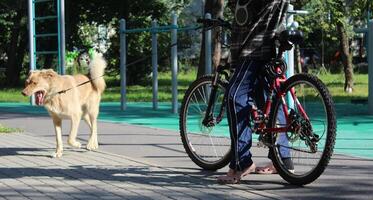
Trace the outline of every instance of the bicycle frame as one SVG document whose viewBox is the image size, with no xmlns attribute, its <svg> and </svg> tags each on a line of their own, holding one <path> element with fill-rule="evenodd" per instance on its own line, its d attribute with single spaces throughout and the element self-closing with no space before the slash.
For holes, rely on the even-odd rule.
<svg viewBox="0 0 373 200">
<path fill-rule="evenodd" d="M 286 76 L 283 74 L 276 77 L 272 82 L 269 89 L 269 95 L 265 103 L 264 111 L 263 109 L 264 119 L 258 126 L 256 133 L 262 134 L 266 134 L 268 133 L 272 134 L 280 132 L 288 132 L 291 127 L 291 121 L 289 118 L 289 107 L 285 99 L 285 92 L 281 88 L 281 84 L 287 80 Z M 276 95 L 276 98 L 281 99 L 282 109 L 284 113 L 286 121 L 286 127 L 280 127 L 268 128 L 266 123 L 268 118 L 270 117 L 272 105 L 272 100 L 274 95 Z M 210 126 L 214 126 L 215 123 L 219 123 L 219 120 L 218 120 L 214 121 L 212 113 L 216 99 L 217 83 L 223 73 L 223 69 L 219 69 L 215 72 L 210 95 L 208 105 L 205 116 L 203 120 L 203 124 L 208 127 Z M 304 119 L 309 120 L 309 118 L 304 109 L 297 98 L 294 88 L 291 87 L 290 94 L 295 103 L 295 105 Z M 275 70 L 279 71 L 281 70 L 281 66 L 277 66 Z M 226 98 L 224 98 L 223 103 L 224 105 L 226 102 Z M 222 115 L 222 111 L 220 111 L 219 115 Z M 219 119 L 219 116 L 215 119 Z"/>
<path fill-rule="evenodd" d="M 288 106 L 285 99 L 285 93 L 281 89 L 281 83 L 285 82 L 287 79 L 282 70 L 281 65 L 277 65 L 275 69 L 279 73 L 275 75 L 275 78 L 272 83 L 269 90 L 269 94 L 270 94 L 265 103 L 264 113 L 264 120 L 257 126 L 258 128 L 256 132 L 265 134 L 270 133 L 287 132 L 291 127 L 291 122 L 289 118 Z M 207 108 L 205 116 L 202 122 L 206 127 L 214 126 L 215 124 L 220 122 L 219 120 L 223 114 L 223 110 L 221 110 L 218 116 L 215 121 L 212 112 L 214 109 L 215 104 L 218 81 L 225 72 L 226 66 L 219 66 L 215 72 L 209 99 Z M 281 99 L 283 111 L 286 119 L 286 127 L 270 128 L 266 127 L 267 120 L 270 116 L 271 109 L 272 105 L 272 99 L 274 94 L 277 94 L 276 98 Z M 309 118 L 306 113 L 296 96 L 294 89 L 293 87 L 290 91 L 291 96 L 293 99 L 297 108 L 304 119 L 309 120 Z M 280 45 L 278 53 L 276 59 L 282 60 L 282 56 L 285 51 L 290 49 L 294 46 L 287 42 Z M 209 28 L 211 28 L 215 25 L 216 26 L 227 27 L 228 25 L 224 22 L 220 20 L 212 20 L 208 19 Z M 226 102 L 226 96 L 223 100 L 223 104 L 227 103 Z M 203 22 L 202 18 L 199 22 Z M 241 52 L 242 48 L 238 51 Z"/>
<path fill-rule="evenodd" d="M 261 133 L 272 133 L 285 132 L 289 131 L 291 124 L 291 122 L 289 118 L 288 105 L 285 99 L 285 93 L 281 88 L 281 84 L 285 82 L 287 80 L 286 76 L 283 74 L 280 76 L 275 78 L 275 79 L 270 87 L 269 92 L 269 96 L 266 101 L 264 111 L 264 119 L 268 119 L 270 115 L 272 105 L 272 101 L 273 95 L 274 95 L 278 96 L 275 98 L 281 99 L 282 107 L 282 109 L 284 113 L 286 121 L 286 126 L 284 127 L 270 128 L 266 128 L 266 121 L 268 120 L 264 120 L 259 126 L 258 132 Z M 294 88 L 291 88 L 290 93 L 295 103 L 295 105 L 304 119 L 309 120 L 309 118 L 304 109 L 297 98 Z M 276 68 L 277 71 L 281 69 L 278 65 Z"/>
</svg>

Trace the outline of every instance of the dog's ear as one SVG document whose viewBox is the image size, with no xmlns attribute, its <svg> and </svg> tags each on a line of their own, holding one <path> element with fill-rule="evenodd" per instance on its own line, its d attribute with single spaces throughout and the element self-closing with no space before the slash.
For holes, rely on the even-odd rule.
<svg viewBox="0 0 373 200">
<path fill-rule="evenodd" d="M 51 69 L 46 69 L 48 70 L 43 70 L 42 76 L 46 78 L 50 78 L 54 77 L 58 75 L 55 71 Z"/>
</svg>

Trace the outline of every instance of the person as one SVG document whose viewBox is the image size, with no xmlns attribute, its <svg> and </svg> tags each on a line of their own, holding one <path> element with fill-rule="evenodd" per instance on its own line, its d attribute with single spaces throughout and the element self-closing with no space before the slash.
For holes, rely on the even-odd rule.
<svg viewBox="0 0 373 200">
<path fill-rule="evenodd" d="M 239 182 L 241 178 L 255 171 L 256 167 L 252 160 L 250 149 L 252 145 L 252 137 L 253 127 L 250 127 L 251 114 L 256 113 L 257 107 L 255 100 L 258 92 L 257 88 L 261 86 L 260 73 L 265 64 L 276 56 L 275 36 L 277 29 L 283 22 L 289 4 L 289 0 L 229 0 L 228 5 L 234 13 L 234 21 L 232 25 L 231 58 L 231 66 L 236 69 L 230 81 L 226 92 L 227 98 L 227 111 L 228 121 L 231 139 L 231 145 L 233 154 L 232 159 L 229 165 L 229 170 L 226 175 L 218 176 L 218 182 L 234 184 Z M 292 166 L 289 148 L 281 148 L 280 153 L 285 162 Z M 274 172 L 273 164 L 260 169 L 258 171 L 267 172 Z M 285 134 L 279 134 L 284 136 L 280 137 L 280 142 L 283 142 L 286 146 L 288 142 Z M 284 116 L 280 114 L 277 116 L 279 121 L 284 121 Z M 270 154 L 268 158 L 273 158 Z M 260 93 L 263 94 L 263 89 Z"/>
</svg>

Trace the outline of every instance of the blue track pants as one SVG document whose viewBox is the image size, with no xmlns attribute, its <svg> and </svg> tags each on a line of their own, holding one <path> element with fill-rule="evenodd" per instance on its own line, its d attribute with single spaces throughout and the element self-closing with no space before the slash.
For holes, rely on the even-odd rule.
<svg viewBox="0 0 373 200">
<path fill-rule="evenodd" d="M 250 114 L 252 109 L 257 107 L 256 106 L 254 95 L 257 89 L 262 84 L 259 78 L 260 76 L 260 69 L 263 68 L 266 63 L 265 61 L 250 60 L 246 59 L 241 62 L 241 63 L 236 69 L 229 83 L 229 86 L 226 94 L 227 96 L 227 113 L 232 143 L 233 156 L 229 166 L 231 169 L 242 170 L 250 166 L 253 162 L 251 158 L 252 156 L 250 150 L 252 143 L 252 131 L 250 125 Z M 283 158 L 290 157 L 290 153 L 289 148 L 281 148 L 280 151 Z M 281 134 L 277 141 L 283 143 L 282 145 L 288 145 L 288 141 L 285 134 Z M 284 120 L 283 112 L 279 112 L 278 118 L 279 122 Z M 265 91 L 259 91 L 263 94 Z"/>
</svg>

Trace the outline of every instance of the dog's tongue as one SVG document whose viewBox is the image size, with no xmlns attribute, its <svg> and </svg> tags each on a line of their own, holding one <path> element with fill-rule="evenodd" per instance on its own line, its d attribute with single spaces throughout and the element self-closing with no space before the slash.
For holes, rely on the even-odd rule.
<svg viewBox="0 0 373 200">
<path fill-rule="evenodd" d="M 43 98 L 43 93 L 39 91 L 40 92 L 36 92 L 35 97 L 36 97 L 35 102 L 36 104 L 40 106 L 41 105 L 43 104 L 43 100 L 44 96 Z"/>
</svg>

